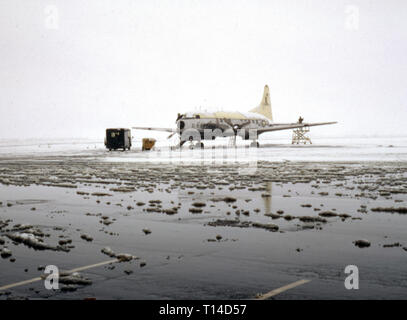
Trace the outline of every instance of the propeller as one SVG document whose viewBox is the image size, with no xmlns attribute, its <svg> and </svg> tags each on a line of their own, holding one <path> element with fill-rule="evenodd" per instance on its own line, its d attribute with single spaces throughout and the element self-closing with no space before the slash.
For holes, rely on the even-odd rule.
<svg viewBox="0 0 407 320">
<path fill-rule="evenodd" d="M 234 133 L 233 140 L 232 146 L 233 145 L 235 148 L 236 144 L 236 138 L 238 130 L 240 130 L 249 124 L 250 124 L 251 121 L 250 120 L 241 124 L 233 124 L 231 120 L 229 119 L 224 118 L 223 120 L 231 127 Z"/>
<path fill-rule="evenodd" d="M 183 114 L 179 113 L 177 114 L 177 118 L 175 122 L 177 123 L 177 121 L 183 117 Z M 178 131 L 175 131 L 171 133 L 167 138 L 168 139 L 172 138 L 177 132 Z"/>
<path fill-rule="evenodd" d="M 166 138 L 169 139 L 177 133 L 175 132 L 172 133 Z"/>
</svg>

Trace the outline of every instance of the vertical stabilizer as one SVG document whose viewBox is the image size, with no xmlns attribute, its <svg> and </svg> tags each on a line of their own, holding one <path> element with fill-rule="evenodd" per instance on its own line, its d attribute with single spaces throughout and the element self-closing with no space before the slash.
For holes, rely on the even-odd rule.
<svg viewBox="0 0 407 320">
<path fill-rule="evenodd" d="M 249 111 L 252 112 L 257 113 L 262 115 L 266 117 L 270 120 L 272 121 L 273 120 L 272 115 L 271 106 L 269 89 L 268 85 L 265 85 L 264 90 L 263 97 L 259 105 L 255 108 Z"/>
</svg>

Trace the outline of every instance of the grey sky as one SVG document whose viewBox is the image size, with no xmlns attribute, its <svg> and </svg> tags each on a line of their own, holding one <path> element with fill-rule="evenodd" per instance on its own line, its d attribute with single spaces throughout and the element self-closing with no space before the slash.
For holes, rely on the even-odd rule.
<svg viewBox="0 0 407 320">
<path fill-rule="evenodd" d="M 407 5 L 406 1 L 202 1 L 102 1 L 0 0 L 0 139 L 35 137 L 101 137 L 105 127 L 141 125 L 173 127 L 177 112 L 201 108 L 247 111 L 259 103 L 264 85 L 269 84 L 275 122 L 295 122 L 300 114 L 308 121 L 340 121 L 340 125 L 315 129 L 320 135 L 407 135 Z M 354 23 L 355 7 L 359 12 L 359 24 Z"/>
</svg>

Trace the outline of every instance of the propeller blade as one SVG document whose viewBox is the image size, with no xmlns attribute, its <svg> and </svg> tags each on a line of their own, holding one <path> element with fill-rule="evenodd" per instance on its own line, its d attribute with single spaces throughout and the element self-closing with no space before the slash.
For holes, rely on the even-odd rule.
<svg viewBox="0 0 407 320">
<path fill-rule="evenodd" d="M 244 123 L 239 127 L 242 128 L 246 126 L 252 122 L 250 121 L 248 121 Z"/>
<path fill-rule="evenodd" d="M 251 123 L 251 121 L 250 120 L 244 123 L 239 125 L 240 124 L 233 124 L 230 119 L 226 119 L 226 118 L 224 119 L 225 123 L 227 123 L 235 132 L 240 129 L 241 129 Z"/>
<path fill-rule="evenodd" d="M 225 123 L 226 123 L 231 127 L 233 128 L 233 124 L 230 119 L 227 119 L 225 118 L 223 119 Z"/>
<path fill-rule="evenodd" d="M 172 133 L 166 138 L 169 139 L 173 136 L 175 136 L 173 135 L 177 132 L 174 132 Z"/>
</svg>

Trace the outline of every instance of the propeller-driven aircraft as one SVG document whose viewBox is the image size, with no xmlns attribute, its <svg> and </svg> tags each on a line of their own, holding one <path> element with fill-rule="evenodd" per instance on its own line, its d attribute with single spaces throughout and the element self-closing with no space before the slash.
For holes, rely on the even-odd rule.
<svg viewBox="0 0 407 320">
<path fill-rule="evenodd" d="M 251 146 L 259 146 L 257 139 L 260 134 L 268 132 L 324 125 L 334 124 L 338 122 L 305 123 L 301 117 L 296 123 L 274 123 L 273 121 L 270 98 L 269 87 L 265 85 L 262 99 L 259 105 L 248 112 L 230 112 L 226 111 L 208 112 L 195 111 L 182 114 L 179 113 L 176 120 L 176 128 L 134 127 L 132 129 L 162 131 L 172 133 L 167 137 L 170 138 L 175 134 L 179 134 L 180 140 L 178 147 L 182 147 L 183 144 L 188 141 L 192 142 L 197 140 L 197 146 L 204 148 L 203 140 L 213 140 L 219 137 L 232 137 L 234 146 L 236 143 L 236 137 L 239 136 L 246 140 L 252 140 Z"/>
</svg>

